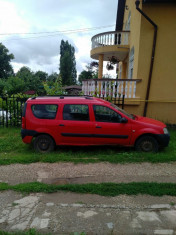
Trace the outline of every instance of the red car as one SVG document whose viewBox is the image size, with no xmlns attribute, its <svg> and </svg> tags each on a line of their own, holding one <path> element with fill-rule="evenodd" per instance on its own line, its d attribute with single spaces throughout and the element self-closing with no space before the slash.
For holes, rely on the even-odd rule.
<svg viewBox="0 0 176 235">
<path fill-rule="evenodd" d="M 75 97 L 57 96 L 59 97 L 37 97 L 28 99 L 24 107 L 23 113 L 21 134 L 24 143 L 31 143 L 34 138 L 34 148 L 40 152 L 48 152 L 54 150 L 56 145 L 80 145 L 84 146 L 93 145 L 109 145 L 130 146 L 134 146 L 136 150 L 147 152 L 157 152 L 159 148 L 168 146 L 170 138 L 168 131 L 165 124 L 156 120 L 144 117 L 129 114 L 115 105 L 111 103 L 101 99 L 87 96 Z"/>
</svg>

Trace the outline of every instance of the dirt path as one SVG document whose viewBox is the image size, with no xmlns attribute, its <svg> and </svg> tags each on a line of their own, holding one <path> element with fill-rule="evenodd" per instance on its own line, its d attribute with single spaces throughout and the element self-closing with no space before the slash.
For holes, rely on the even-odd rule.
<svg viewBox="0 0 176 235">
<path fill-rule="evenodd" d="M 41 182 L 57 184 L 74 183 L 84 183 L 93 182 L 97 183 L 104 182 L 140 182 L 144 181 L 151 182 L 172 182 L 176 183 L 176 162 L 168 164 L 164 163 L 158 164 L 145 163 L 137 164 L 113 164 L 107 163 L 85 164 L 61 163 L 36 163 L 25 165 L 20 164 L 16 164 L 4 166 L 0 166 L 0 182 L 6 182 L 10 184 L 15 184 L 27 182 L 37 181 Z"/>
</svg>

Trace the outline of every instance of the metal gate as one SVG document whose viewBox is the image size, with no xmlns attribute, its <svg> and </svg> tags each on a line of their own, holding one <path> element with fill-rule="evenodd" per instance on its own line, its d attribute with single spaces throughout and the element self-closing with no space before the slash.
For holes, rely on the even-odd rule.
<svg viewBox="0 0 176 235">
<path fill-rule="evenodd" d="M 25 101 L 26 103 L 27 98 L 11 97 L 6 97 L 0 96 L 0 127 L 8 127 L 12 126 L 13 127 L 17 127 L 21 126 L 22 116 L 22 111 Z"/>
</svg>

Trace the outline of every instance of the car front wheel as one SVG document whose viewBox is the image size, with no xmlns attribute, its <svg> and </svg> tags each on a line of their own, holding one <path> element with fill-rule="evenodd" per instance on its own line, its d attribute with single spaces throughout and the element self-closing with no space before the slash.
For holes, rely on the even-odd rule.
<svg viewBox="0 0 176 235">
<path fill-rule="evenodd" d="M 158 142 L 157 141 L 154 137 L 150 136 L 142 136 L 144 137 L 140 137 L 137 141 L 135 145 L 135 147 L 136 151 L 145 152 L 158 152 L 159 148 Z"/>
<path fill-rule="evenodd" d="M 42 134 L 44 135 L 40 135 L 35 138 L 34 143 L 34 149 L 38 152 L 42 153 L 46 153 L 50 152 L 54 150 L 55 144 L 53 140 L 50 136 L 46 135 Z"/>
</svg>

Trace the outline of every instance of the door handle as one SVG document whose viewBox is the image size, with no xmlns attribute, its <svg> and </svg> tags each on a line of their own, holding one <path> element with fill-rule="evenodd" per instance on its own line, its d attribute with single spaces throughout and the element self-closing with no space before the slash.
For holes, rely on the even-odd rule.
<svg viewBox="0 0 176 235">
<path fill-rule="evenodd" d="M 59 126 L 64 126 L 64 124 L 59 124 Z"/>
<path fill-rule="evenodd" d="M 101 126 L 96 126 L 96 128 L 101 128 Z"/>
</svg>

